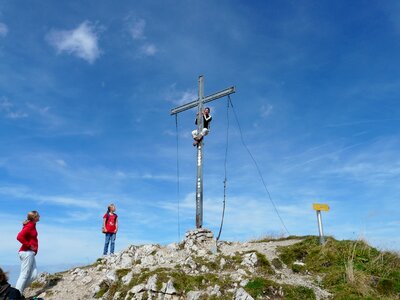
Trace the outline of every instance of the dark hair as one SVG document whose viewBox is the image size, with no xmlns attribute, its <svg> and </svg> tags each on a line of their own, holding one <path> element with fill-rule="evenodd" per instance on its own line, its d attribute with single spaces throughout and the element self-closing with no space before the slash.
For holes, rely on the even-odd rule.
<svg viewBox="0 0 400 300">
<path fill-rule="evenodd" d="M 8 278 L 7 273 L 5 273 L 0 267 L 0 283 L 4 283 L 8 281 Z"/>
<path fill-rule="evenodd" d="M 204 110 L 207 109 L 208 109 L 209 112 L 211 112 L 211 109 L 209 107 L 205 107 Z"/>
</svg>

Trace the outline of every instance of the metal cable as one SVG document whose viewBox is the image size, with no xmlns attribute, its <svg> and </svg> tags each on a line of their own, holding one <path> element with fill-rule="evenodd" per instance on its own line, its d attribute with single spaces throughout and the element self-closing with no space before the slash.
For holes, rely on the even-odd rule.
<svg viewBox="0 0 400 300">
<path fill-rule="evenodd" d="M 227 111 L 226 115 L 227 121 L 226 142 L 225 156 L 224 167 L 224 182 L 223 180 L 224 186 L 223 205 L 222 215 L 220 227 L 218 235 L 216 239 L 216 241 L 218 241 L 220 237 L 223 225 L 224 217 L 226 202 L 226 197 L 227 177 L 227 157 L 228 153 L 229 137 L 229 129 L 230 125 L 229 120 L 229 105 L 230 101 L 228 98 L 227 103 Z"/>
<path fill-rule="evenodd" d="M 179 140 L 178 121 L 178 114 L 175 114 L 176 134 L 176 147 L 177 167 L 177 189 L 178 209 L 178 241 L 180 241 L 180 236 L 181 238 L 180 231 L 180 183 L 179 164 Z"/>
<path fill-rule="evenodd" d="M 263 177 L 259 167 L 257 163 L 252 154 L 245 143 L 243 137 L 243 135 L 239 121 L 232 102 L 230 97 L 228 94 L 228 98 L 230 103 L 236 120 L 239 130 L 242 144 L 246 149 L 254 163 L 266 191 L 268 195 L 269 199 L 273 206 L 273 207 L 281 222 L 288 235 L 290 235 L 290 234 L 282 218 L 279 213 L 275 204 L 266 185 Z"/>
</svg>

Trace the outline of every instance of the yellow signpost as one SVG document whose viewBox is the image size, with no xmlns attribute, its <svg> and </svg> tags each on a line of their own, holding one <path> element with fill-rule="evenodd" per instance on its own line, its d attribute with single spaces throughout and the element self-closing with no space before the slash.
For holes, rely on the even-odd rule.
<svg viewBox="0 0 400 300">
<path fill-rule="evenodd" d="M 324 244 L 324 236 L 323 231 L 322 220 L 321 211 L 329 211 L 330 208 L 328 204 L 313 203 L 313 209 L 316 210 L 317 216 L 318 225 L 319 233 L 320 245 Z"/>
<path fill-rule="evenodd" d="M 324 204 L 314 203 L 313 205 L 313 209 L 319 211 L 317 210 L 322 211 L 329 211 L 330 208 L 328 204 Z"/>
</svg>

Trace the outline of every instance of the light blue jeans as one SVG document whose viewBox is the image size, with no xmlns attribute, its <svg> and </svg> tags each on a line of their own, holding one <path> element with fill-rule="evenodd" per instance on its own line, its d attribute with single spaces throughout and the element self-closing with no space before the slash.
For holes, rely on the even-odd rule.
<svg viewBox="0 0 400 300">
<path fill-rule="evenodd" d="M 105 236 L 105 243 L 104 248 L 103 255 L 107 255 L 109 243 L 110 243 L 110 254 L 112 254 L 114 253 L 115 241 L 116 237 L 116 233 L 106 233 Z"/>
<path fill-rule="evenodd" d="M 21 293 L 22 294 L 24 290 L 30 283 L 36 279 L 37 275 L 37 270 L 35 258 L 35 252 L 29 250 L 27 251 L 21 251 L 20 250 L 19 255 L 21 262 L 21 271 L 18 279 L 16 285 L 16 289 L 18 289 Z"/>
</svg>

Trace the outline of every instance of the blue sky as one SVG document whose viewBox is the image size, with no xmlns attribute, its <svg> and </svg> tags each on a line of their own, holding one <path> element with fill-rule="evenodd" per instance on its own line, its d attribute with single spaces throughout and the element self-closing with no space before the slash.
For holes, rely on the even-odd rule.
<svg viewBox="0 0 400 300">
<path fill-rule="evenodd" d="M 170 109 L 197 98 L 197 80 L 199 75 L 205 75 L 205 95 L 233 86 L 237 89 L 232 99 L 246 143 L 257 162 L 272 198 L 290 234 L 297 235 L 318 234 L 312 203 L 328 203 L 332 209 L 323 215 L 325 233 L 339 239 L 362 238 L 382 249 L 400 250 L 398 207 L 400 170 L 399 148 L 400 94 L 400 4 L 396 1 L 159 1 L 13 1 L 0 2 L 0 194 L 3 243 L 0 249 L 0 263 L 9 265 L 18 264 L 16 235 L 27 212 L 38 209 L 42 217 L 38 226 L 40 247 L 37 259 L 39 265 L 90 263 L 100 256 L 103 244 L 101 221 L 107 205 L 112 202 L 116 204 L 120 225 L 116 247 L 119 251 L 131 244 L 154 243 L 165 244 L 182 240 L 185 231 L 195 228 L 195 198 L 196 152 L 189 133 L 194 129 L 194 110 L 181 113 L 178 118 L 179 164 L 179 194 L 177 190 L 177 156 L 175 118 L 170 115 Z M 279 236 L 285 233 L 262 184 L 256 168 L 241 142 L 238 127 L 230 108 L 227 171 L 228 182 L 225 221 L 221 238 L 227 240 L 246 240 L 270 235 Z M 227 99 L 210 102 L 213 118 L 211 133 L 206 139 L 204 174 L 204 226 L 218 233 L 222 209 L 227 120 Z"/>
</svg>

